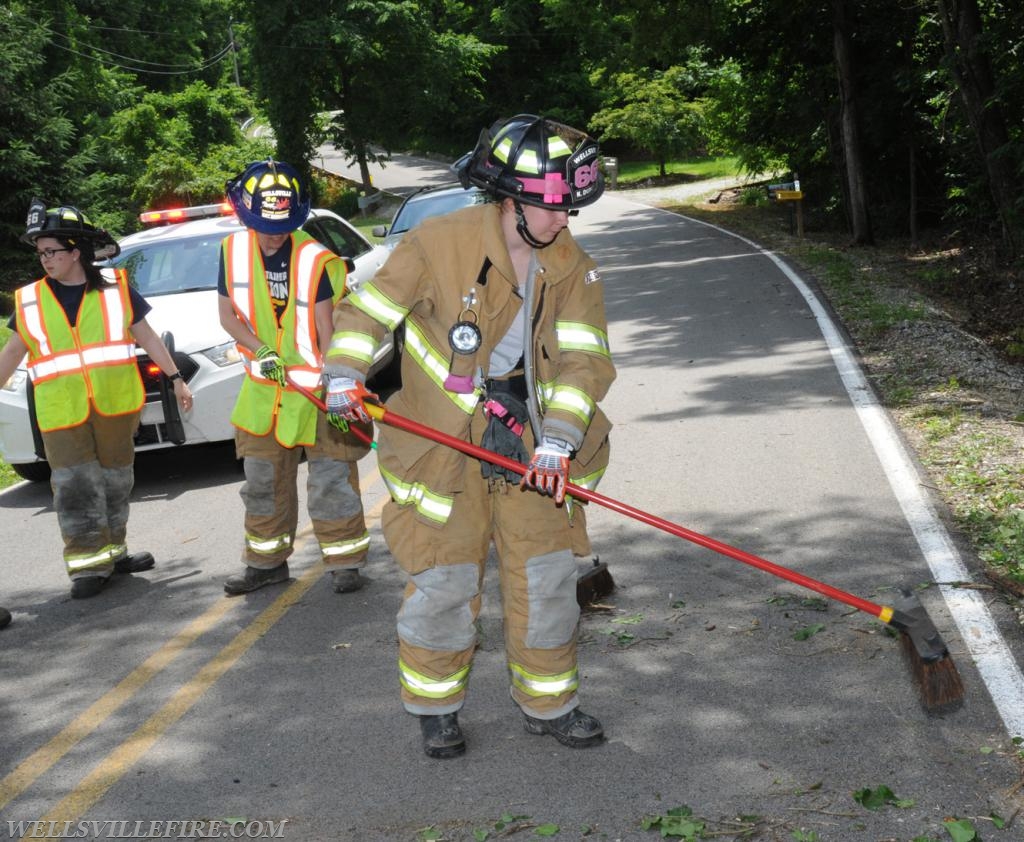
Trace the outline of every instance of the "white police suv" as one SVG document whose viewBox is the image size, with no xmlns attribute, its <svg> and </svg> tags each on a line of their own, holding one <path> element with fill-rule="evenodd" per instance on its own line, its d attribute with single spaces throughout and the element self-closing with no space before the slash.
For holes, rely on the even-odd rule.
<svg viewBox="0 0 1024 842">
<path fill-rule="evenodd" d="M 142 221 L 151 227 L 120 240 L 121 252 L 112 264 L 127 269 L 131 282 L 153 307 L 146 320 L 164 339 L 195 398 L 194 409 L 180 414 L 171 388 L 140 347 L 138 361 L 147 396 L 135 445 L 138 451 L 232 440 L 234 431 L 229 419 L 245 372 L 234 343 L 219 324 L 217 283 L 220 245 L 225 236 L 242 228 L 228 203 L 143 213 Z M 20 368 L 0 390 L 0 455 L 24 479 L 45 481 L 50 475 L 29 396 L 31 386 L 25 370 Z M 340 216 L 323 209 L 312 209 L 302 228 L 347 261 L 350 290 L 372 277 L 390 252 L 381 246 L 375 246 Z M 379 347 L 368 385 L 386 392 L 393 378 L 397 382 L 399 361 L 394 340 Z"/>
</svg>

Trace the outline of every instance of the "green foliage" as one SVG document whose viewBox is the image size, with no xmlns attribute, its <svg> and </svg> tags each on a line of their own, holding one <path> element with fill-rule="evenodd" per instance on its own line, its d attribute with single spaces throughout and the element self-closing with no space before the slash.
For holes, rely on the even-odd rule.
<svg viewBox="0 0 1024 842">
<path fill-rule="evenodd" d="M 900 808 L 908 808 L 914 806 L 914 800 L 897 798 L 890 788 L 884 785 L 873 788 L 864 788 L 853 793 L 853 799 L 862 806 L 870 810 L 877 810 L 887 806 L 894 806 Z"/>
<path fill-rule="evenodd" d="M 707 150 L 707 137 L 703 129 L 703 104 L 687 95 L 691 80 L 686 68 L 675 66 L 664 72 L 641 73 L 627 72 L 612 74 L 607 79 L 606 105 L 591 117 L 589 127 L 604 141 L 614 140 L 625 141 L 632 147 L 650 154 L 659 162 L 659 175 L 666 175 L 665 163 L 672 157 L 702 154 Z"/>
<path fill-rule="evenodd" d="M 646 830 L 657 829 L 663 838 L 673 837 L 687 840 L 697 840 L 702 838 L 706 825 L 704 821 L 694 817 L 692 809 L 687 806 L 681 806 L 669 810 L 663 815 L 644 817 L 641 822 L 641 829 Z"/>
<path fill-rule="evenodd" d="M 242 119 L 254 109 L 245 92 L 230 85 L 213 90 L 202 82 L 196 82 L 175 93 L 150 92 L 142 96 L 138 103 L 116 113 L 109 122 L 104 138 L 105 144 L 111 151 L 106 159 L 112 169 L 122 172 L 130 189 L 131 206 L 125 211 L 137 213 L 141 209 L 213 202 L 223 198 L 224 184 L 250 161 L 269 156 L 274 151 L 267 141 L 244 139 L 240 129 Z"/>
<path fill-rule="evenodd" d="M 949 819 L 943 822 L 944 827 L 953 842 L 976 842 L 982 838 L 980 836 L 970 820 L 964 819 Z"/>
<path fill-rule="evenodd" d="M 800 641 L 804 641 L 809 639 L 825 629 L 825 624 L 816 623 L 801 628 L 794 632 L 792 636 L 794 640 Z"/>
<path fill-rule="evenodd" d="M 318 174 L 312 178 L 312 193 L 314 205 L 332 210 L 347 219 L 353 217 L 359 212 L 358 199 L 358 192 L 342 179 L 326 177 Z"/>
</svg>

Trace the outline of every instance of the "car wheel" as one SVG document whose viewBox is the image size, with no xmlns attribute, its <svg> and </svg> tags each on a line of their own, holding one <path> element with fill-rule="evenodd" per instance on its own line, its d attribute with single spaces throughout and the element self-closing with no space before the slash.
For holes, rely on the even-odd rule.
<svg viewBox="0 0 1024 842">
<path fill-rule="evenodd" d="M 10 467 L 21 477 L 26 480 L 34 482 L 43 482 L 49 480 L 51 475 L 51 470 L 48 462 L 44 461 L 36 461 L 38 462 L 12 464 Z"/>
</svg>

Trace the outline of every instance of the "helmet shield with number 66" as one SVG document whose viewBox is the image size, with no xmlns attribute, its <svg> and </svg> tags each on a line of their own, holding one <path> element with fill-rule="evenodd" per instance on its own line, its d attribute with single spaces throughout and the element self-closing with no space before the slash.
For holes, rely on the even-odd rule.
<svg viewBox="0 0 1024 842">
<path fill-rule="evenodd" d="M 507 120 L 501 120 L 482 131 L 476 147 L 453 166 L 465 188 L 472 184 L 496 196 L 513 198 L 519 202 L 551 210 L 574 210 L 592 203 L 603 194 L 604 180 L 599 168 L 599 147 L 596 141 L 583 132 L 556 121 L 530 114 L 521 114 Z"/>
<path fill-rule="evenodd" d="M 26 221 L 26 231 L 20 238 L 21 242 L 32 246 L 39 237 L 52 237 L 65 239 L 68 245 L 81 249 L 89 260 L 103 260 L 115 257 L 120 253 L 120 247 L 107 231 L 96 227 L 77 207 L 70 205 L 48 208 L 42 200 L 34 197 L 31 202 Z"/>
</svg>

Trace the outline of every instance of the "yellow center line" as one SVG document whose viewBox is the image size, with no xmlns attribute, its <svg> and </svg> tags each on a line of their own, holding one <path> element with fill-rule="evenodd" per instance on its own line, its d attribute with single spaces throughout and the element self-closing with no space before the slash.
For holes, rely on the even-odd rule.
<svg viewBox="0 0 1024 842">
<path fill-rule="evenodd" d="M 146 684 L 167 667 L 202 635 L 214 626 L 237 602 L 221 599 L 148 658 L 120 682 L 84 711 L 48 742 L 23 761 L 10 773 L 0 781 L 0 810 L 21 793 L 130 699 Z"/>
<path fill-rule="evenodd" d="M 323 574 L 323 566 L 317 562 L 214 657 L 187 683 L 178 690 L 164 706 L 115 749 L 40 821 L 75 821 L 97 802 L 152 746 L 167 730 L 190 710 L 208 689 L 242 657 L 310 588 Z M 377 517 L 388 498 L 386 494 L 365 516 L 369 519 Z"/>
</svg>

